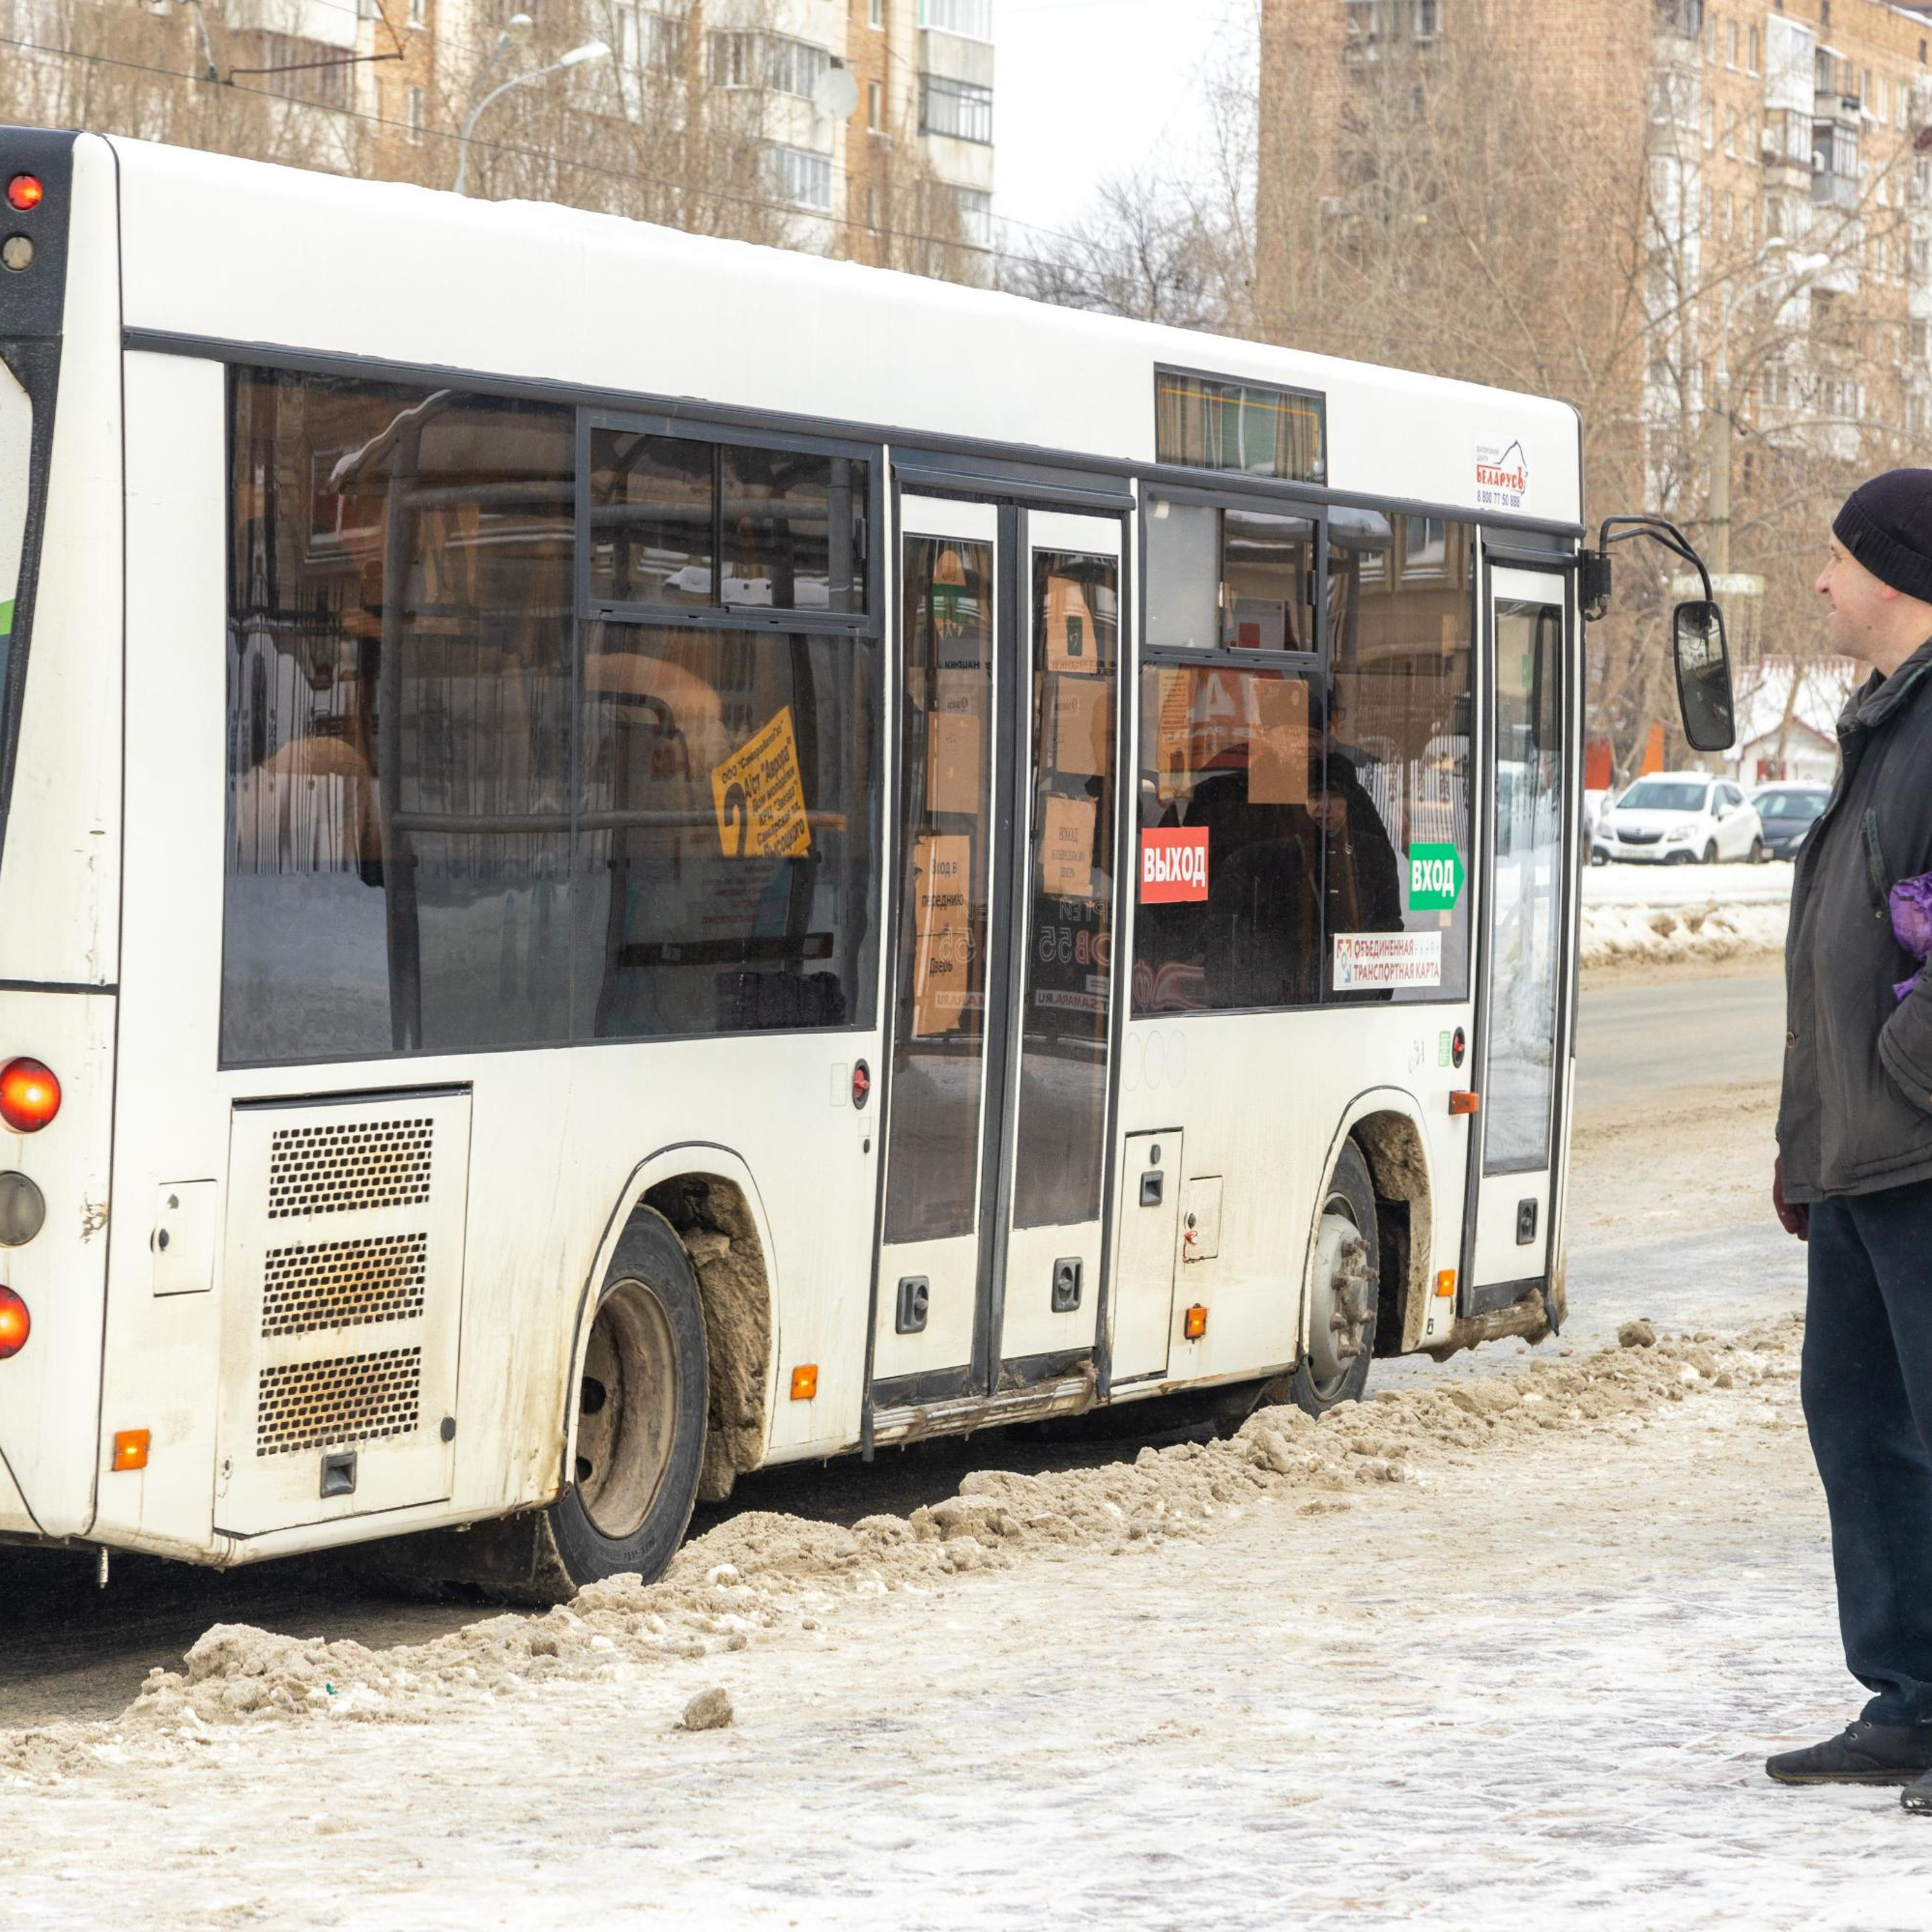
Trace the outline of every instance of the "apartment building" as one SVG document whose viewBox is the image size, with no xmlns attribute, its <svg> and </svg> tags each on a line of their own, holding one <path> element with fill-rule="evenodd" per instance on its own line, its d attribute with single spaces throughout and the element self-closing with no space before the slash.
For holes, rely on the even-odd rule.
<svg viewBox="0 0 1932 1932">
<path fill-rule="evenodd" d="M 1774 436 L 1846 466 L 1882 460 L 1932 428 L 1932 7 L 1877 0 L 1264 0 L 1264 71 L 1304 80 L 1306 112 L 1262 118 L 1262 232 L 1287 237 L 1258 263 L 1263 307 L 1292 314 L 1297 252 L 1332 247 L 1371 197 L 1387 196 L 1386 154 L 1363 160 L 1374 104 L 1431 118 L 1424 95 L 1462 38 L 1482 44 L 1475 84 L 1497 99 L 1529 92 L 1599 191 L 1600 223 L 1552 219 L 1538 240 L 1560 280 L 1595 284 L 1594 311 L 1612 314 L 1634 243 L 1648 335 L 1629 377 L 1642 396 L 1603 412 L 1642 423 L 1654 443 L 1652 489 L 1682 493 L 1693 482 L 1681 449 L 1664 460 L 1662 443 L 1699 416 Z M 1298 180 L 1324 215 L 1298 227 L 1286 202 Z M 1728 487 L 1719 478 L 1714 511 L 1723 524 Z"/>
<path fill-rule="evenodd" d="M 91 123 L 346 172 L 452 186 L 468 152 L 470 191 L 538 194 L 672 220 L 696 200 L 710 226 L 759 238 L 971 280 L 992 279 L 994 0 L 0 0 L 0 25 L 27 56 L 0 76 L 0 118 L 71 119 L 72 78 L 106 56 L 124 80 L 104 113 L 97 88 L 88 96 Z"/>
</svg>

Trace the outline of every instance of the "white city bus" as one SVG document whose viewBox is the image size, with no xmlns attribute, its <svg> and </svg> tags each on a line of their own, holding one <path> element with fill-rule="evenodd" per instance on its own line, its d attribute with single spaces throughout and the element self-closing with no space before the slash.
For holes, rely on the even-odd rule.
<svg viewBox="0 0 1932 1932">
<path fill-rule="evenodd" d="M 1580 786 L 1580 425 L 1555 403 L 1113 320 L 551 206 L 491 206 L 100 137 L 0 133 L 0 600 L 11 616 L 0 685 L 0 1536 L 233 1562 L 434 1528 L 434 1561 L 539 1590 L 667 1563 L 694 1506 L 754 1468 L 1201 1388 L 1280 1385 L 1312 1410 L 1360 1395 L 1372 1358 L 1545 1332 L 1560 1319 Z"/>
</svg>

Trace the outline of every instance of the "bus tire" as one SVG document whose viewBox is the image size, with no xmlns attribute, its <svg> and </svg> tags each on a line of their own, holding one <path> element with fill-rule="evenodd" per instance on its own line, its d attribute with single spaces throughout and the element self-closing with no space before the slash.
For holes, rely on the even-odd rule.
<svg viewBox="0 0 1932 1932">
<path fill-rule="evenodd" d="M 1380 1282 L 1380 1257 L 1376 1204 L 1369 1168 L 1359 1147 L 1352 1138 L 1345 1142 L 1325 1189 L 1316 1220 L 1308 1351 L 1288 1378 L 1291 1399 L 1308 1414 L 1318 1416 L 1343 1403 L 1362 1399 L 1372 1357 Z"/>
<path fill-rule="evenodd" d="M 542 1516 L 540 1538 L 556 1597 L 564 1598 L 594 1581 L 630 1572 L 650 1584 L 662 1576 L 682 1540 L 694 1505 L 704 1450 L 708 1405 L 706 1330 L 699 1288 L 686 1251 L 668 1222 L 654 1209 L 638 1208 L 620 1237 L 599 1298 L 579 1380 L 575 1438 L 569 1484 Z"/>
</svg>

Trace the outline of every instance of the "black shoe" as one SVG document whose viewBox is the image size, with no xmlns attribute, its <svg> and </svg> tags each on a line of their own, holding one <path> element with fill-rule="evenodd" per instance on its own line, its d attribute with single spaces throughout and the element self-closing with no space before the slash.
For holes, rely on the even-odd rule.
<svg viewBox="0 0 1932 1932">
<path fill-rule="evenodd" d="M 1900 1803 L 1906 1810 L 1917 1813 L 1932 1813 L 1932 1772 L 1928 1772 L 1901 1791 Z"/>
<path fill-rule="evenodd" d="M 1841 1735 L 1814 1746 L 1775 1755 L 1767 1760 L 1766 1768 L 1772 1779 L 1789 1784 L 1840 1784 L 1907 1786 L 1918 1780 L 1925 1784 L 1924 1808 L 1932 1810 L 1932 1784 L 1921 1775 L 1932 1772 L 1932 1726 L 1883 1726 L 1861 1719 L 1849 1725 Z"/>
</svg>

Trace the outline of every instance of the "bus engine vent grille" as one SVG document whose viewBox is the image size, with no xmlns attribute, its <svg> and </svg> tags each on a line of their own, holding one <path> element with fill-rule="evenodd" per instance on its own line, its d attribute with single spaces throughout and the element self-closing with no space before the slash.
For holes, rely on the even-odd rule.
<svg viewBox="0 0 1932 1932">
<path fill-rule="evenodd" d="M 271 1249 L 265 1258 L 262 1333 L 265 1339 L 410 1318 L 424 1312 L 428 1237 L 424 1232 Z"/>
<path fill-rule="evenodd" d="M 400 1207 L 426 1203 L 430 1198 L 434 1121 L 428 1118 L 328 1124 L 279 1130 L 272 1136 L 269 1175 L 269 1218 L 280 1218 Z"/>
<path fill-rule="evenodd" d="M 410 1433 L 417 1426 L 420 1406 L 422 1348 L 412 1347 L 319 1360 L 266 1366 L 261 1371 L 258 1400 L 256 1455 L 260 1457 L 347 1445 Z"/>
</svg>

